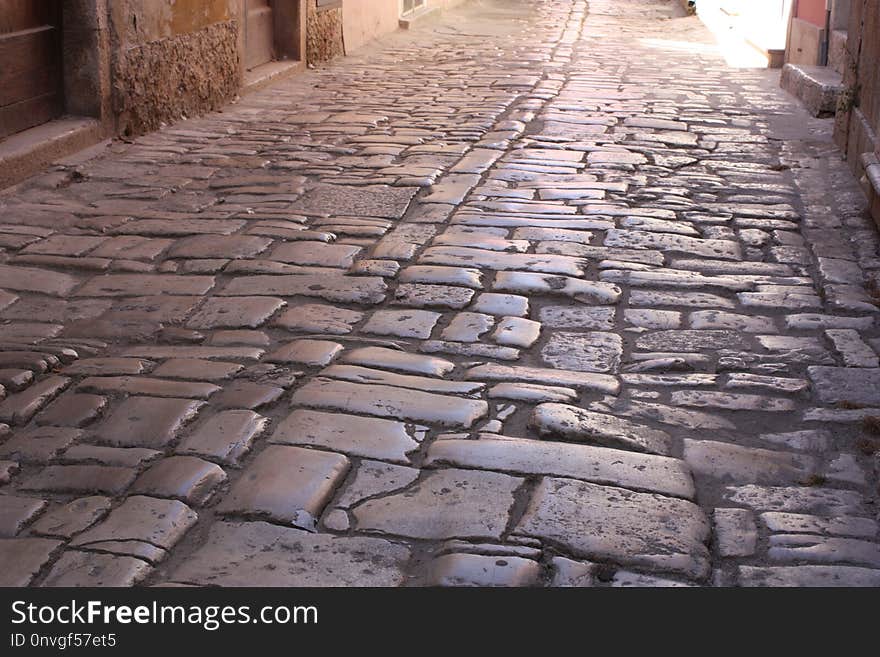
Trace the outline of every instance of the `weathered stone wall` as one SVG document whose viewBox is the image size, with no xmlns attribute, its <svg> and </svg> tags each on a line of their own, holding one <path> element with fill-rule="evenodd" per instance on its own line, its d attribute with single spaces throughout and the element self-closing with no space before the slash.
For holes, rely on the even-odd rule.
<svg viewBox="0 0 880 657">
<path fill-rule="evenodd" d="M 314 1 L 308 3 L 307 30 L 307 63 L 312 64 L 322 62 L 344 54 L 343 29 L 343 11 L 342 7 L 318 10 Z"/>
<path fill-rule="evenodd" d="M 111 2 L 113 105 L 117 133 L 127 135 L 139 134 L 158 128 L 162 123 L 176 120 L 183 116 L 196 115 L 215 109 L 235 96 L 240 83 L 240 70 L 238 42 L 239 25 L 236 17 L 237 0 L 124 0 Z"/>
<path fill-rule="evenodd" d="M 112 126 L 109 120 L 111 103 L 110 88 L 108 10 L 107 0 L 66 0 L 62 5 L 62 35 L 65 111 L 70 114 L 106 120 L 105 129 Z"/>
<path fill-rule="evenodd" d="M 848 42 L 847 46 L 848 58 L 844 78 L 845 89 L 838 113 L 835 137 L 838 143 L 845 151 L 850 167 L 858 177 L 864 175 L 861 154 L 874 152 L 880 157 L 880 66 L 880 4 L 872 0 L 857 0 L 851 4 Z M 879 189 L 869 194 L 874 202 L 875 217 L 880 223 L 880 201 L 878 197 Z"/>
</svg>

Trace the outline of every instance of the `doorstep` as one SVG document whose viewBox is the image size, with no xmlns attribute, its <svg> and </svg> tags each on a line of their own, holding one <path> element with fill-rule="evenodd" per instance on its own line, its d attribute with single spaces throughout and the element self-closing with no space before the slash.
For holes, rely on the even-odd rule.
<svg viewBox="0 0 880 657">
<path fill-rule="evenodd" d="M 305 63 L 301 61 L 285 60 L 279 60 L 266 63 L 258 66 L 244 74 L 242 87 L 240 93 L 248 93 L 261 89 L 270 84 L 283 78 L 300 73 L 306 70 Z"/>
<path fill-rule="evenodd" d="M 402 29 L 411 29 L 440 17 L 442 10 L 440 7 L 424 7 L 399 19 L 399 27 Z"/>
<path fill-rule="evenodd" d="M 876 153 L 866 153 L 861 155 L 861 162 L 865 172 L 865 189 L 869 202 L 869 206 L 872 215 L 880 228 L 880 159 Z"/>
<path fill-rule="evenodd" d="M 105 136 L 100 122 L 96 119 L 77 117 L 69 117 L 55 120 L 13 135 L 0 142 L 0 189 L 12 186 L 35 174 L 44 170 L 54 162 L 71 154 L 100 142 Z"/>
<path fill-rule="evenodd" d="M 843 81 L 841 75 L 829 67 L 787 64 L 783 67 L 779 85 L 800 100 L 811 115 L 822 118 L 833 116 L 836 112 L 839 98 L 843 91 Z"/>
</svg>

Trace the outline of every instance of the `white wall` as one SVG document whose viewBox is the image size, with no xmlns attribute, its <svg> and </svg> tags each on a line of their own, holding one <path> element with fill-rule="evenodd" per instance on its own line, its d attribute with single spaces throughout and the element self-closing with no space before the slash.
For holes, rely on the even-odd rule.
<svg viewBox="0 0 880 657">
<path fill-rule="evenodd" d="M 402 4 L 401 0 L 343 0 L 343 32 L 347 54 L 352 52 L 373 39 L 398 29 Z M 426 4 L 427 8 L 438 7 L 442 9 L 449 8 L 462 3 L 465 0 L 427 0 Z"/>
</svg>

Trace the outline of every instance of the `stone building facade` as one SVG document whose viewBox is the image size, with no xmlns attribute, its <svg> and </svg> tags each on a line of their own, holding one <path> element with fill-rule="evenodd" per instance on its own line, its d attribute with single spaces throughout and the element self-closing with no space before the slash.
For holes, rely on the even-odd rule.
<svg viewBox="0 0 880 657">
<path fill-rule="evenodd" d="M 873 216 L 880 223 L 880 78 L 880 4 L 875 0 L 795 0 L 791 16 L 785 66 L 781 78 L 781 85 L 800 98 L 811 113 L 817 116 L 835 116 L 835 138 L 854 174 L 859 178 L 870 201 Z"/>
<path fill-rule="evenodd" d="M 112 107 L 111 118 L 115 132 L 125 135 L 136 134 L 155 129 L 162 123 L 211 110 L 234 96 L 241 81 L 240 63 L 242 59 L 238 47 L 239 21 L 228 0 L 195 0 L 180 2 L 151 2 L 147 0 L 108 1 L 108 36 Z"/>
<path fill-rule="evenodd" d="M 786 56 L 786 63 L 814 66 L 827 66 L 838 71 L 843 65 L 852 0 L 794 0 L 792 7 Z"/>
<path fill-rule="evenodd" d="M 176 120 L 214 110 L 248 89 L 355 50 L 371 40 L 462 0 L 0 0 L 0 187 L 8 186 L 64 155 L 111 136 L 139 135 Z"/>
<path fill-rule="evenodd" d="M 875 0 L 852 0 L 849 14 L 846 62 L 843 72 L 843 90 L 838 107 L 835 136 L 838 143 L 845 152 L 851 168 L 861 180 L 864 188 L 869 197 L 874 218 L 880 223 L 880 54 L 880 4 Z"/>
</svg>

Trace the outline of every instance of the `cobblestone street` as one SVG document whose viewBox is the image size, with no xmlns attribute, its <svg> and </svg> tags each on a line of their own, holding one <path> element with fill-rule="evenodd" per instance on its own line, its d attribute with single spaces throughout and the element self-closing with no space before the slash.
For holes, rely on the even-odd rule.
<svg viewBox="0 0 880 657">
<path fill-rule="evenodd" d="M 219 112 L 78 156 L 0 195 L 0 423 L 0 586 L 412 586 L 469 584 L 516 586 L 880 586 L 877 486 L 880 440 L 880 248 L 864 197 L 830 138 L 834 120 L 813 119 L 778 86 L 779 71 L 729 68 L 697 17 L 683 17 L 663 0 L 479 0 L 416 30 L 398 32 L 348 57 L 248 95 Z"/>
</svg>

